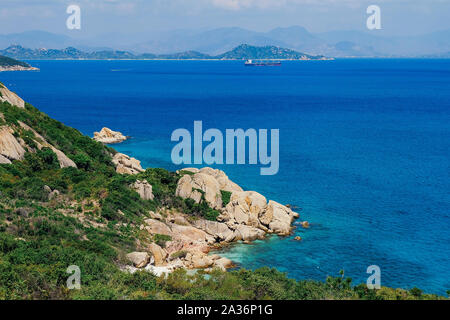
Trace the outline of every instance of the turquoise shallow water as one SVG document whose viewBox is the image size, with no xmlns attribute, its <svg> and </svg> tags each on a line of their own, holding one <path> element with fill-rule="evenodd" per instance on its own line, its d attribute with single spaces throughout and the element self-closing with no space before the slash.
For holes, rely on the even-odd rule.
<svg viewBox="0 0 450 320">
<path fill-rule="evenodd" d="M 192 129 L 194 120 L 202 120 L 205 128 L 280 128 L 280 172 L 274 176 L 259 176 L 259 167 L 230 165 L 219 166 L 236 182 L 246 189 L 256 190 L 270 199 L 299 206 L 302 218 L 311 222 L 311 229 L 296 228 L 294 236 L 286 238 L 273 237 L 250 245 L 232 245 L 223 254 L 238 262 L 242 267 L 253 268 L 268 265 L 287 272 L 291 277 L 324 280 L 327 275 L 336 275 L 341 268 L 358 283 L 365 282 L 367 266 L 380 265 L 382 285 L 401 287 L 418 286 L 426 291 L 444 294 L 450 285 L 450 60 L 337 60 L 333 61 L 287 62 L 276 68 L 244 68 L 241 62 L 157 61 L 33 61 L 41 72 L 1 73 L 0 80 L 27 100 L 53 117 L 90 135 L 104 126 L 121 131 L 134 138 L 114 148 L 143 160 L 144 166 L 178 169 L 170 160 L 171 147 L 170 134 L 176 128 Z M 304 240 L 298 243 L 292 239 L 299 234 Z"/>
</svg>

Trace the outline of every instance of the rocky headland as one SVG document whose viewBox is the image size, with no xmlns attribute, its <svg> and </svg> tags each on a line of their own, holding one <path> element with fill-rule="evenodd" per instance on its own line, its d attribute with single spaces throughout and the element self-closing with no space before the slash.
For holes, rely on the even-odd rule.
<svg viewBox="0 0 450 320">
<path fill-rule="evenodd" d="M 299 218 L 299 214 L 287 207 L 272 200 L 267 201 L 264 196 L 254 191 L 245 191 L 238 185 L 229 179 L 227 175 L 221 170 L 206 167 L 201 169 L 193 168 L 188 168 L 178 171 L 181 176 L 177 184 L 176 195 L 184 199 L 192 199 L 196 204 L 205 200 L 211 208 L 217 210 L 220 214 L 215 221 L 205 219 L 190 215 L 168 208 L 163 208 L 155 212 L 150 212 L 151 218 L 145 220 L 145 223 L 140 226 L 140 230 L 153 236 L 162 235 L 166 240 L 160 245 L 153 243 L 144 251 L 131 252 L 126 256 L 134 265 L 123 268 L 132 272 L 138 269 L 142 268 L 159 275 L 165 272 L 170 272 L 178 268 L 211 270 L 213 268 L 227 269 L 234 265 L 232 261 L 216 254 L 209 255 L 210 251 L 231 243 L 240 241 L 246 243 L 259 239 L 264 239 L 269 233 L 287 237 L 291 232 L 294 219 Z M 153 199 L 152 186 L 146 181 L 138 180 L 131 187 L 138 192 L 142 199 Z M 117 166 L 117 172 L 123 172 L 123 167 Z"/>
</svg>

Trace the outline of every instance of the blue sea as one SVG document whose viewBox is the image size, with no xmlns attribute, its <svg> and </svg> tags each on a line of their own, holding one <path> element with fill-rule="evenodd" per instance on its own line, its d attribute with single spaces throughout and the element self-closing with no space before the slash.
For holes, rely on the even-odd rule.
<svg viewBox="0 0 450 320">
<path fill-rule="evenodd" d="M 171 132 L 178 128 L 193 129 L 194 120 L 202 120 L 204 128 L 280 129 L 280 170 L 276 176 L 261 176 L 256 165 L 221 165 L 229 177 L 246 189 L 260 192 L 269 199 L 298 206 L 301 219 L 310 221 L 311 229 L 297 228 L 291 237 L 281 238 L 276 236 L 249 245 L 241 244 L 230 246 L 222 253 L 246 268 L 275 267 L 294 278 L 324 280 L 327 275 L 337 275 L 341 269 L 357 283 L 366 282 L 368 265 L 378 265 L 381 269 L 381 285 L 406 288 L 417 286 L 427 292 L 443 294 L 450 289 L 450 60 L 343 59 L 332 61 L 284 62 L 281 67 L 245 68 L 242 62 L 220 61 L 30 61 L 41 72 L 2 72 L 0 80 L 26 100 L 51 116 L 90 135 L 106 126 L 133 137 L 128 142 L 113 146 L 118 150 L 140 159 L 144 166 L 180 169 L 171 162 Z M 295 235 L 300 235 L 304 241 L 293 241 Z"/>
</svg>

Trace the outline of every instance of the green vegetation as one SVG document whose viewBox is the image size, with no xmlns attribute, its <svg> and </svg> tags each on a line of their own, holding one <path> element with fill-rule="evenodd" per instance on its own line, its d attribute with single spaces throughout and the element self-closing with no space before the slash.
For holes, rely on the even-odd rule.
<svg viewBox="0 0 450 320">
<path fill-rule="evenodd" d="M 223 206 L 226 206 L 230 201 L 231 195 L 232 193 L 228 191 L 221 190 L 221 193 Z"/>
<path fill-rule="evenodd" d="M 10 67 L 15 66 L 30 67 L 30 65 L 24 62 L 16 60 L 15 59 L 0 55 L 0 67 Z M 1 84 L 0 87 L 2 87 Z"/>
<path fill-rule="evenodd" d="M 207 278 L 202 271 L 192 276 L 181 269 L 161 279 L 147 272 L 125 273 L 118 267 L 127 264 L 125 257 L 127 253 L 137 250 L 137 244 L 144 246 L 152 242 L 161 243 L 172 240 L 167 236 L 158 234 L 151 237 L 140 229 L 141 223 L 150 216 L 149 212 L 164 207 L 215 220 L 219 213 L 208 206 L 203 196 L 199 205 L 190 199 L 184 200 L 174 195 L 179 175 L 162 169 L 149 169 L 135 176 L 117 174 L 110 158 L 115 151 L 52 119 L 27 103 L 24 110 L 1 102 L 0 111 L 5 120 L 1 124 L 14 129 L 14 135 L 23 139 L 29 147 L 24 160 L 0 165 L 0 299 L 435 299 L 439 297 L 422 293 L 419 289 L 404 290 L 385 288 L 376 291 L 368 290 L 365 285 L 353 286 L 350 279 L 329 277 L 325 282 L 293 280 L 275 269 L 263 268 L 255 271 L 241 270 L 226 272 L 216 270 Z M 49 143 L 63 152 L 77 164 L 78 168 L 60 168 L 56 153 L 50 148 L 37 149 L 37 143 L 42 143 L 32 131 L 23 129 L 19 121 L 31 127 Z M 154 200 L 143 201 L 136 192 L 128 187 L 138 179 L 145 179 L 153 186 Z M 65 285 L 69 275 L 66 271 L 69 265 L 78 265 L 81 270 L 81 290 L 68 290 Z M 186 256 L 186 250 L 172 253 L 172 259 Z M 224 203 L 229 202 L 230 194 L 223 190 L 222 195 Z M 49 190 L 59 190 L 56 198 L 49 198 Z"/>
</svg>

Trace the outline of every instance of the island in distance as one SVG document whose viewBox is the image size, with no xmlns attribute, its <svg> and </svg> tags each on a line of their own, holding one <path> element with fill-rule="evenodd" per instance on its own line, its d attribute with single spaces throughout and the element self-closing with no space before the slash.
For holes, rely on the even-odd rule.
<svg viewBox="0 0 450 320">
<path fill-rule="evenodd" d="M 3 71 L 23 71 L 34 70 L 38 70 L 40 69 L 31 66 L 27 63 L 20 61 L 16 60 L 12 58 L 0 55 L 0 72 Z"/>
<path fill-rule="evenodd" d="M 157 55 L 152 53 L 136 54 L 126 51 L 104 51 L 84 52 L 72 47 L 60 50 L 54 49 L 35 49 L 25 48 L 18 45 L 14 45 L 0 51 L 0 54 L 17 59 L 24 59 L 37 60 L 41 59 L 52 60 L 146 60 L 246 60 L 250 59 L 299 60 L 331 60 L 334 58 L 328 58 L 322 55 L 311 55 L 293 50 L 274 46 L 265 46 L 259 47 L 246 44 L 241 44 L 233 49 L 224 53 L 217 55 L 210 55 L 195 51 L 188 51 L 171 54 L 161 54 Z"/>
</svg>

